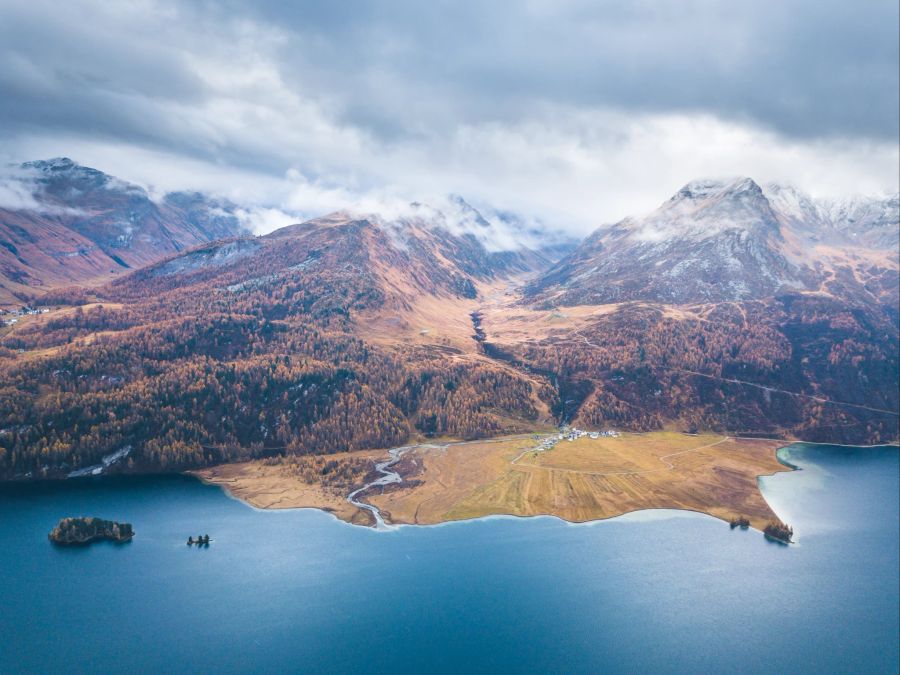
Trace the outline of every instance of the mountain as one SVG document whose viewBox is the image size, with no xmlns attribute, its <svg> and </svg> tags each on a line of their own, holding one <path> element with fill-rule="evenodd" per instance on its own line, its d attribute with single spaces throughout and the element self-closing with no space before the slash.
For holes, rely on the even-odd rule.
<svg viewBox="0 0 900 675">
<path fill-rule="evenodd" d="M 887 198 L 862 197 L 844 200 L 823 200 L 819 206 L 838 230 L 846 237 L 847 241 L 869 248 L 884 249 L 896 252 L 900 243 L 900 195 L 896 194 Z"/>
<path fill-rule="evenodd" d="M 643 217 L 633 217 L 599 228 L 574 251 L 526 288 L 526 298 L 543 306 L 615 303 L 625 301 L 647 301 L 680 304 L 739 301 L 770 297 L 783 292 L 818 291 L 861 300 L 871 299 L 895 305 L 898 217 L 897 196 L 885 199 L 861 198 L 839 202 L 818 201 L 789 186 L 771 185 L 764 189 L 748 177 L 725 181 L 702 180 L 689 183 L 655 211 Z"/>
<path fill-rule="evenodd" d="M 551 264 L 541 253 L 522 247 L 502 251 L 489 221 L 471 206 L 459 202 L 443 211 L 417 204 L 392 217 L 341 212 L 282 228 L 265 236 L 222 239 L 175 254 L 93 289 L 96 301 L 88 306 L 64 307 L 9 331 L 0 342 L 0 409 L 7 410 L 0 423 L 0 475 L 89 466 L 127 441 L 137 449 L 131 458 L 137 466 L 156 469 L 193 466 L 284 451 L 310 453 L 400 444 L 416 433 L 470 438 L 527 430 L 550 416 L 545 399 L 554 395 L 542 379 L 487 358 L 479 352 L 472 316 L 491 297 Z M 30 363 L 18 355 L 37 350 L 45 356 Z M 72 414 L 82 419 L 74 429 Z"/>
<path fill-rule="evenodd" d="M 581 240 L 538 220 L 528 219 L 515 212 L 496 209 L 489 205 L 481 204 L 474 206 L 458 195 L 451 195 L 446 203 L 432 210 L 432 216 L 446 228 L 459 235 L 472 235 L 487 249 L 496 252 L 514 252 L 519 256 L 530 257 L 535 269 L 545 267 L 561 258 L 575 249 Z"/>
<path fill-rule="evenodd" d="M 748 179 L 692 181 L 652 213 L 599 228 L 576 249 L 524 288 L 520 311 L 553 316 L 556 330 L 523 336 L 486 320 L 486 341 L 494 352 L 566 382 L 575 404 L 571 418 L 584 425 L 612 424 L 646 430 L 670 427 L 720 429 L 740 433 L 799 437 L 803 439 L 869 443 L 896 438 L 900 371 L 898 229 L 897 197 L 835 200 L 815 199 L 788 185 L 760 185 Z"/>
<path fill-rule="evenodd" d="M 395 218 L 339 212 L 279 229 L 267 235 L 226 240 L 193 249 L 147 267 L 112 284 L 110 291 L 115 297 L 133 297 L 198 287 L 222 290 L 229 296 L 253 292 L 276 293 L 283 298 L 282 312 L 307 312 L 321 305 L 311 297 L 327 296 L 331 308 L 338 297 L 342 312 L 382 306 L 396 310 L 409 309 L 422 297 L 477 298 L 478 286 L 544 270 L 554 262 L 541 253 L 521 246 L 510 250 L 491 250 L 482 242 L 497 234 L 477 210 L 457 198 L 454 202 L 460 211 L 450 214 L 415 204 L 404 215 Z M 478 228 L 485 228 L 484 237 L 460 220 L 460 213 Z"/>
<path fill-rule="evenodd" d="M 232 204 L 196 193 L 171 192 L 156 201 L 142 188 L 65 158 L 24 163 L 16 171 L 17 187 L 28 197 L 16 208 L 0 208 L 0 303 L 23 303 L 57 286 L 102 280 L 197 245 L 244 232 Z"/>
<path fill-rule="evenodd" d="M 552 255 L 567 245 L 538 224 L 452 198 L 438 207 L 414 203 L 380 214 L 340 212 L 285 227 L 264 236 L 231 236 L 174 253 L 57 302 L 53 310 L 3 327 L 0 345 L 0 477 L 60 475 L 95 465 L 128 445 L 133 450 L 118 470 L 176 470 L 244 459 L 393 447 L 424 436 L 473 439 L 545 428 L 548 423 L 572 423 L 591 428 L 700 430 L 833 442 L 872 443 L 896 440 L 900 366 L 897 311 L 888 299 L 897 282 L 897 251 L 874 248 L 891 218 L 891 203 L 837 209 L 798 192 L 741 180 L 692 182 L 654 213 L 602 228 L 557 262 Z"/>
<path fill-rule="evenodd" d="M 771 183 L 763 188 L 767 198 L 784 223 L 798 232 L 803 234 L 809 244 L 823 243 L 840 246 L 895 251 L 900 245 L 900 194 L 887 197 L 855 196 L 838 199 L 815 199 L 790 185 Z"/>
</svg>

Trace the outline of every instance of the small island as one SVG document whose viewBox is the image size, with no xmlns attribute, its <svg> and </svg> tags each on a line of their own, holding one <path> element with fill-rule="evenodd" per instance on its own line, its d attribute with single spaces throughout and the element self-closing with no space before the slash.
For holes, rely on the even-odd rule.
<svg viewBox="0 0 900 675">
<path fill-rule="evenodd" d="M 131 540 L 135 534 L 131 523 L 120 523 L 93 517 L 80 517 L 78 518 L 63 518 L 49 534 L 48 538 L 54 543 L 60 545 L 82 545 L 101 540 L 108 540 L 118 543 L 123 543 Z"/>
<path fill-rule="evenodd" d="M 792 543 L 793 529 L 786 524 L 779 521 L 772 521 L 767 524 L 764 530 L 764 535 L 770 539 L 784 544 L 788 544 Z"/>
</svg>

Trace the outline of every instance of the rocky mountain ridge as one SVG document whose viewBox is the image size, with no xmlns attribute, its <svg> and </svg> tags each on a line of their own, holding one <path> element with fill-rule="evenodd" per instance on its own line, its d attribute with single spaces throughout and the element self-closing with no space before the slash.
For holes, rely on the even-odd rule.
<svg viewBox="0 0 900 675">
<path fill-rule="evenodd" d="M 600 227 L 575 250 L 525 289 L 527 299 L 542 306 L 616 303 L 626 301 L 645 301 L 684 304 L 758 299 L 784 292 L 821 292 L 896 305 L 898 215 L 897 196 L 882 199 L 862 198 L 839 201 L 815 200 L 794 188 L 778 185 L 762 187 L 748 177 L 724 181 L 704 180 L 690 182 L 652 213 Z"/>
<path fill-rule="evenodd" d="M 233 204 L 195 192 L 174 192 L 155 199 L 142 187 L 123 181 L 98 170 L 80 165 L 67 157 L 23 163 L 15 172 L 17 190 L 26 198 L 0 208 L 0 304 L 19 304 L 30 302 L 52 288 L 73 284 L 93 283 L 122 274 L 188 248 L 221 238 L 234 236 L 245 232 Z"/>
</svg>

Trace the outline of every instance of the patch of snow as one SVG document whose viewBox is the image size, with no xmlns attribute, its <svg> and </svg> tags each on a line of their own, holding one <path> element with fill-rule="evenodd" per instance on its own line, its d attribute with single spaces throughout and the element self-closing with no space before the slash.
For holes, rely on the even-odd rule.
<svg viewBox="0 0 900 675">
<path fill-rule="evenodd" d="M 163 263 L 151 269 L 151 274 L 155 276 L 168 276 L 212 266 L 218 267 L 223 266 L 250 255 L 258 250 L 261 246 L 260 242 L 254 239 L 238 239 L 226 243 L 193 251 Z"/>
<path fill-rule="evenodd" d="M 132 445 L 127 445 L 114 452 L 102 457 L 100 464 L 90 466 L 72 471 L 67 474 L 67 478 L 77 478 L 91 476 L 98 476 L 103 474 L 104 470 L 108 468 L 120 460 L 128 456 L 132 449 Z"/>
</svg>

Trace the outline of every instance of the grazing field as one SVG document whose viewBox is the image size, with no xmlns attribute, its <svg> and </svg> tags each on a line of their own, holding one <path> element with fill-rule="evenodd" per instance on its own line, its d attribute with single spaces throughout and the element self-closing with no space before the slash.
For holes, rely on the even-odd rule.
<svg viewBox="0 0 900 675">
<path fill-rule="evenodd" d="M 405 461 L 409 477 L 403 486 L 368 498 L 395 522 L 426 524 L 498 514 L 521 515 L 553 515 L 575 522 L 606 518 L 641 509 L 668 508 L 700 511 L 729 521 L 733 516 L 746 516 L 754 527 L 761 529 L 768 521 L 778 519 L 759 492 L 756 477 L 788 469 L 777 461 L 774 450 L 784 443 L 764 440 L 748 440 L 712 435 L 689 435 L 669 432 L 562 441 L 549 451 L 534 452 L 536 442 L 531 439 L 451 445 L 438 449 L 418 448 Z"/>
<path fill-rule="evenodd" d="M 703 512 L 727 521 L 738 516 L 746 517 L 755 528 L 762 529 L 768 521 L 779 519 L 760 494 L 756 477 L 790 469 L 776 461 L 775 452 L 784 442 L 735 438 L 712 434 L 690 435 L 670 431 L 561 441 L 549 450 L 536 450 L 543 436 L 531 435 L 465 442 L 437 442 L 412 447 L 393 468 L 402 478 L 402 482 L 366 491 L 362 499 L 378 508 L 388 523 L 429 524 L 503 514 L 520 516 L 553 515 L 574 522 L 603 519 L 642 509 L 667 508 Z M 258 460 L 195 471 L 203 480 L 223 486 L 233 495 L 260 508 L 312 507 L 327 510 L 343 520 L 364 525 L 374 524 L 369 513 L 349 504 L 346 495 L 378 475 L 374 470 L 375 461 L 386 458 L 385 451 L 365 451 L 321 456 L 311 459 Z"/>
</svg>

